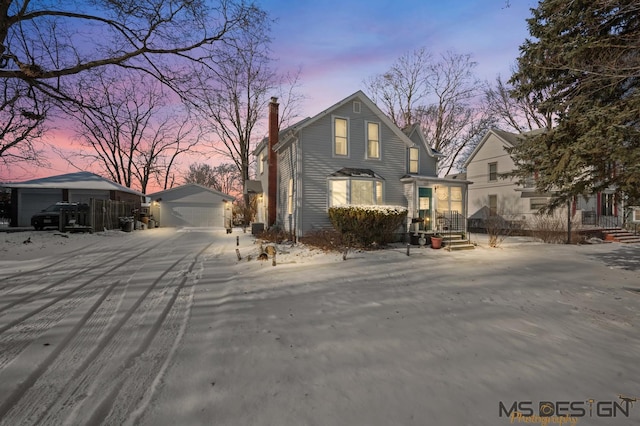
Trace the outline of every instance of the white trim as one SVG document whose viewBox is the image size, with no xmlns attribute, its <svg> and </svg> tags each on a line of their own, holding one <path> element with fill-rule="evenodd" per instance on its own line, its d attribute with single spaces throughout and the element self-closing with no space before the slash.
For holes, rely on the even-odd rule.
<svg viewBox="0 0 640 426">
<path fill-rule="evenodd" d="M 331 115 L 332 135 L 331 141 L 332 149 L 332 156 L 338 158 L 350 158 L 350 121 L 349 117 L 338 116 L 336 115 Z M 336 122 L 338 119 L 346 121 L 346 154 L 340 154 L 336 153 Z"/>
<path fill-rule="evenodd" d="M 381 161 L 382 157 L 381 125 L 380 122 L 376 121 L 365 120 L 365 159 L 377 161 Z M 369 124 L 373 124 L 377 125 L 377 129 L 378 157 L 369 157 L 369 144 L 370 140 L 369 135 Z"/>
<path fill-rule="evenodd" d="M 407 173 L 412 174 L 419 174 L 420 172 L 420 151 L 419 147 L 415 146 L 411 147 L 410 146 L 408 150 L 407 151 L 407 160 L 408 162 Z M 411 157 L 411 153 L 414 149 L 417 153 L 417 170 L 413 171 L 412 169 L 411 171 L 411 164 L 412 162 Z"/>
</svg>

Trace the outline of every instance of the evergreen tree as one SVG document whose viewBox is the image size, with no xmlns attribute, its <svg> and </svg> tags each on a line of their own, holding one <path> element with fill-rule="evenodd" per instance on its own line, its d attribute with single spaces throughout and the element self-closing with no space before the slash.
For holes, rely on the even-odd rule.
<svg viewBox="0 0 640 426">
<path fill-rule="evenodd" d="M 529 31 L 532 37 L 522 44 L 517 69 L 511 79 L 516 97 L 532 99 L 541 113 L 555 115 L 555 124 L 552 128 L 529 137 L 511 152 L 518 169 L 512 174 L 522 180 L 535 175 L 537 179 L 537 189 L 542 192 L 557 191 L 557 195 L 550 207 L 554 209 L 576 196 L 594 193 L 609 187 L 615 188 L 619 196 L 627 196 L 632 203 L 640 200 L 640 3 L 634 0 L 541 0 L 528 21 Z"/>
</svg>

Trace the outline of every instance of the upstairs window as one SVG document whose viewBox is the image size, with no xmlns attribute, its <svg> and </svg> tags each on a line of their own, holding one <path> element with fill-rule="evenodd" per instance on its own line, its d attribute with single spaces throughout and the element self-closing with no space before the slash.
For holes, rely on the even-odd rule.
<svg viewBox="0 0 640 426">
<path fill-rule="evenodd" d="M 264 172 L 264 153 L 260 153 L 259 157 L 258 166 L 258 170 L 259 174 L 263 174 Z"/>
<path fill-rule="evenodd" d="M 488 164 L 489 180 L 490 181 L 497 181 L 497 162 L 493 162 Z"/>
<path fill-rule="evenodd" d="M 419 149 L 416 147 L 413 147 L 409 148 L 409 173 L 419 173 Z"/>
<path fill-rule="evenodd" d="M 379 123 L 371 122 L 367 122 L 367 159 L 380 159 L 380 137 L 379 132 L 380 128 Z"/>
<path fill-rule="evenodd" d="M 348 120 L 344 118 L 340 118 L 336 117 L 334 120 L 334 155 L 339 156 L 348 156 Z"/>
</svg>

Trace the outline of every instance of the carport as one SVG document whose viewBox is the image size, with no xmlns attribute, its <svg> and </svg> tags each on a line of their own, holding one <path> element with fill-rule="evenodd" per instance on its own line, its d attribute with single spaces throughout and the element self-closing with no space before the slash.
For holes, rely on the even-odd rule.
<svg viewBox="0 0 640 426">
<path fill-rule="evenodd" d="M 63 202 L 89 203 L 90 199 L 102 200 L 129 201 L 140 204 L 144 194 L 90 172 L 79 172 L 59 175 L 20 182 L 9 183 L 4 186 L 12 189 L 11 200 L 11 226 L 30 226 L 30 218 L 34 214 L 57 202 Z"/>
</svg>

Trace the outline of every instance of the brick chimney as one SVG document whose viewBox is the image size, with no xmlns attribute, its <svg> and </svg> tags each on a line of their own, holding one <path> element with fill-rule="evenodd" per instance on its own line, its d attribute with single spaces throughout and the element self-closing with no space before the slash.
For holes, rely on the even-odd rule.
<svg viewBox="0 0 640 426">
<path fill-rule="evenodd" d="M 274 225 L 276 220 L 277 190 L 277 154 L 272 148 L 278 143 L 279 121 L 279 106 L 277 97 L 272 97 L 269 104 L 268 131 L 268 186 L 267 195 L 268 199 L 267 214 L 267 223 L 268 227 Z"/>
</svg>

